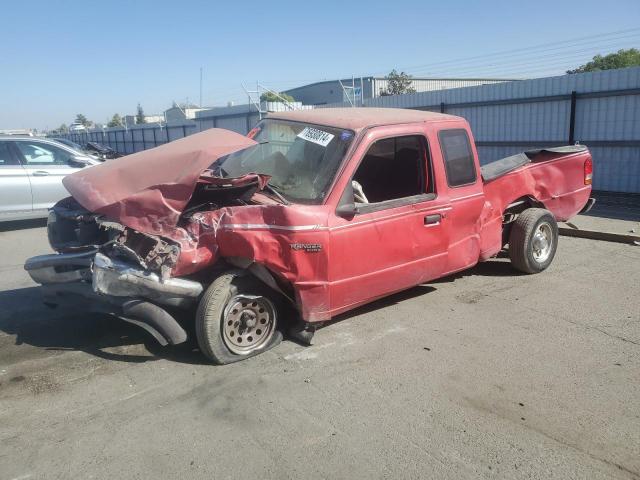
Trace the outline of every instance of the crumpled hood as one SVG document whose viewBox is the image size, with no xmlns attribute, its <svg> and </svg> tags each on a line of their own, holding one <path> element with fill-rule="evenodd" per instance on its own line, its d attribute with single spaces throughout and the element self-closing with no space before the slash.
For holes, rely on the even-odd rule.
<svg viewBox="0 0 640 480">
<path fill-rule="evenodd" d="M 193 193 L 199 178 L 212 163 L 224 155 L 255 145 L 255 141 L 232 131 L 221 129 L 210 129 L 154 148 L 108 161 L 102 164 L 82 170 L 64 178 L 63 184 L 80 205 L 92 212 L 104 214 L 108 218 L 140 231 L 151 234 L 161 234 L 176 227 L 180 215 Z"/>
</svg>

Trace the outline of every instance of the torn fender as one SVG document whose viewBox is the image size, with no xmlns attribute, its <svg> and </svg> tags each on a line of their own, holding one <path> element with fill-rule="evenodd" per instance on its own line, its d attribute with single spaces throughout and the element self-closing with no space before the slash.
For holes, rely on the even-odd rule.
<svg viewBox="0 0 640 480">
<path fill-rule="evenodd" d="M 239 258 L 262 265 L 277 278 L 291 286 L 304 320 L 326 320 L 330 307 L 328 285 L 329 234 L 327 224 L 327 214 L 323 207 L 298 205 L 294 208 L 280 204 L 227 207 L 215 211 L 199 212 L 193 216 L 181 244 L 181 255 L 173 273 L 178 276 L 191 274 L 213 264 L 218 258 Z"/>
</svg>

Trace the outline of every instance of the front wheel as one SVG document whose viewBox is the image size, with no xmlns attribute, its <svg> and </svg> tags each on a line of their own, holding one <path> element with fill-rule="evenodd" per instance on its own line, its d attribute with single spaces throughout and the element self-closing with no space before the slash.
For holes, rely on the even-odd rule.
<svg viewBox="0 0 640 480">
<path fill-rule="evenodd" d="M 522 212 L 512 225 L 509 240 L 509 254 L 511 262 L 516 269 L 529 274 L 538 273 L 546 269 L 551 263 L 556 253 L 558 241 L 558 225 L 553 215 L 549 210 L 538 208 L 530 208 Z"/>
<path fill-rule="evenodd" d="M 214 281 L 205 292 L 199 304 L 196 315 L 196 335 L 200 349 L 205 356 L 217 364 L 229 364 L 259 354 L 278 344 L 282 338 L 278 325 L 279 300 L 274 292 L 248 273 L 238 270 L 233 270 L 223 274 Z"/>
</svg>

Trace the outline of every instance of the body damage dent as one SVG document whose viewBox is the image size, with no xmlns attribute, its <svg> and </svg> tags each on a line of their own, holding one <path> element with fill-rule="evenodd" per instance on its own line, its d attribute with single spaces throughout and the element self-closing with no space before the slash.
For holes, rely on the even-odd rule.
<svg viewBox="0 0 640 480">
<path fill-rule="evenodd" d="M 537 204 L 551 211 L 558 221 L 564 221 L 574 216 L 588 200 L 592 187 L 583 183 L 585 161 L 592 156 L 587 150 L 575 154 L 559 156 L 555 153 L 543 152 L 535 157 L 534 161 L 503 176 L 484 184 L 485 203 L 481 216 L 481 260 L 485 260 L 497 254 L 502 249 L 502 216 L 509 206 L 518 199 L 530 198 Z"/>
<path fill-rule="evenodd" d="M 63 184 L 78 203 L 91 212 L 105 215 L 108 219 L 115 220 L 139 232 L 173 238 L 179 218 L 193 194 L 200 177 L 220 157 L 256 144 L 256 142 L 237 133 L 221 129 L 210 129 L 158 147 L 111 160 L 93 168 L 82 170 L 64 178 Z"/>
<path fill-rule="evenodd" d="M 328 243 L 327 216 L 318 207 L 297 205 L 295 209 L 284 205 L 251 205 L 239 207 L 227 207 L 214 211 L 196 213 L 180 240 L 181 254 L 173 273 L 177 276 L 187 275 L 211 266 L 219 259 L 223 258 L 230 264 L 247 269 L 266 284 L 282 293 L 291 300 L 294 300 L 304 319 L 309 321 L 327 319 L 321 313 L 329 311 L 328 276 Z M 284 292 L 277 280 L 291 286 L 293 293 Z M 312 244 L 313 249 L 299 248 Z"/>
</svg>

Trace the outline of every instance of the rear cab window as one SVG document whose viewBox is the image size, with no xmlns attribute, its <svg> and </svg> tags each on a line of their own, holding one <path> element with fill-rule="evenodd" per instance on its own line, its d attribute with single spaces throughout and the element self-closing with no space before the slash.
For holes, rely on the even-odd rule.
<svg viewBox="0 0 640 480">
<path fill-rule="evenodd" d="M 477 178 L 476 166 L 469 138 L 465 129 L 451 129 L 449 130 L 441 130 L 438 134 L 445 166 L 447 180 L 449 187 L 458 187 L 472 184 L 476 182 Z"/>
</svg>

